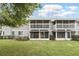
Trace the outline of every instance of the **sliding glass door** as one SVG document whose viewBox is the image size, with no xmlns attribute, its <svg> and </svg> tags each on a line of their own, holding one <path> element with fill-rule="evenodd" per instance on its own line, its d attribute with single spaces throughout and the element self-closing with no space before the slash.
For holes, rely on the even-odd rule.
<svg viewBox="0 0 79 59">
<path fill-rule="evenodd" d="M 41 39 L 42 38 L 48 38 L 48 32 L 40 32 Z"/>
</svg>

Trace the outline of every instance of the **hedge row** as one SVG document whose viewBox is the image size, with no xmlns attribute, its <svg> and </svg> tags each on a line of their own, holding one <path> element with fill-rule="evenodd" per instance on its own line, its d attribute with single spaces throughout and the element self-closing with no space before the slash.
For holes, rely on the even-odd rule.
<svg viewBox="0 0 79 59">
<path fill-rule="evenodd" d="M 79 35 L 72 35 L 72 40 L 79 41 Z"/>
<path fill-rule="evenodd" d="M 23 37 L 15 36 L 17 37 L 13 36 L 0 36 L 0 39 L 14 39 L 20 41 L 30 40 L 29 39 L 29 37 Z"/>
</svg>

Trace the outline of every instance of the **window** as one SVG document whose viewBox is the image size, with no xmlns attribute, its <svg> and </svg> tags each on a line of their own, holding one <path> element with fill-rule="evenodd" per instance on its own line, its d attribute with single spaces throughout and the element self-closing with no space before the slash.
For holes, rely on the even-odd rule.
<svg viewBox="0 0 79 59">
<path fill-rule="evenodd" d="M 48 38 L 48 32 L 45 32 L 45 38 Z"/>
<path fill-rule="evenodd" d="M 2 32 L 3 31 L 0 31 L 0 37 Z"/>
<path fill-rule="evenodd" d="M 44 32 L 41 32 L 41 38 L 44 38 Z"/>
<path fill-rule="evenodd" d="M 70 25 L 70 28 L 74 28 L 74 25 Z"/>
<path fill-rule="evenodd" d="M 70 32 L 67 32 L 67 37 L 70 38 Z"/>
<path fill-rule="evenodd" d="M 43 23 L 49 23 L 49 20 L 44 20 Z"/>
<path fill-rule="evenodd" d="M 57 20 L 57 24 L 60 24 L 58 23 L 62 24 L 62 20 Z"/>
<path fill-rule="evenodd" d="M 57 38 L 65 38 L 65 32 L 57 32 Z"/>
<path fill-rule="evenodd" d="M 31 23 L 30 27 L 33 28 L 49 28 L 49 21 L 47 20 L 34 20 L 36 21 L 31 21 Z M 32 25 L 32 23 L 33 23 L 33 24 Z"/>
<path fill-rule="evenodd" d="M 3 32 L 3 36 L 5 34 L 4 30 Z"/>
<path fill-rule="evenodd" d="M 37 28 L 42 28 L 42 25 L 37 25 L 36 29 Z"/>
<path fill-rule="evenodd" d="M 31 28 L 49 28 L 49 25 L 31 25 Z"/>
<path fill-rule="evenodd" d="M 40 34 L 41 38 L 48 38 L 48 32 L 41 32 Z"/>
<path fill-rule="evenodd" d="M 78 25 L 79 27 L 79 23 L 78 21 Z"/>
<path fill-rule="evenodd" d="M 63 25 L 63 28 L 69 28 L 69 25 Z"/>
<path fill-rule="evenodd" d="M 63 22 L 64 24 L 68 24 L 68 20 L 64 20 Z"/>
<path fill-rule="evenodd" d="M 19 31 L 18 34 L 18 35 L 22 35 L 23 31 Z"/>
<path fill-rule="evenodd" d="M 31 38 L 39 38 L 39 32 L 31 32 L 30 35 Z"/>
<path fill-rule="evenodd" d="M 12 35 L 14 36 L 14 31 L 12 31 Z"/>
<path fill-rule="evenodd" d="M 42 20 L 37 20 L 37 23 L 42 23 Z"/>
<path fill-rule="evenodd" d="M 62 28 L 62 25 L 57 25 L 57 28 Z"/>
<path fill-rule="evenodd" d="M 49 28 L 49 25 L 42 25 L 42 28 Z"/>
<path fill-rule="evenodd" d="M 30 23 L 35 23 L 35 20 L 31 20 Z"/>
</svg>

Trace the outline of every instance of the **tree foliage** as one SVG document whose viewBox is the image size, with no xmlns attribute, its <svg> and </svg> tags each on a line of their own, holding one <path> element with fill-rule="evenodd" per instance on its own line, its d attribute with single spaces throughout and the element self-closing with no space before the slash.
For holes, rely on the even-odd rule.
<svg viewBox="0 0 79 59">
<path fill-rule="evenodd" d="M 26 24 L 27 22 L 28 17 L 30 16 L 35 9 L 36 8 L 40 5 L 39 4 L 33 3 L 2 3 L 4 4 L 0 4 L 0 25 L 4 26 L 3 25 L 14 27 L 15 27 L 19 26 L 23 24 Z"/>
</svg>

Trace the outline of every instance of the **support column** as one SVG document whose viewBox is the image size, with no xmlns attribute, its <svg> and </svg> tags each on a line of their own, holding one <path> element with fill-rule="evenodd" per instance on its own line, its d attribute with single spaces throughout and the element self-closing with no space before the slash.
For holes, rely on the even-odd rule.
<svg viewBox="0 0 79 59">
<path fill-rule="evenodd" d="M 30 40 L 30 35 L 31 35 L 29 30 L 29 38 Z"/>
<path fill-rule="evenodd" d="M 56 40 L 57 38 L 57 30 L 56 32 Z"/>
<path fill-rule="evenodd" d="M 56 24 L 55 23 L 56 34 L 55 33 L 56 36 L 56 40 L 57 38 L 57 21 L 55 22 Z"/>
<path fill-rule="evenodd" d="M 65 40 L 67 40 L 67 31 L 65 31 Z"/>
<path fill-rule="evenodd" d="M 30 31 L 30 20 L 29 23 L 29 40 L 30 38 L 30 34 L 31 36 Z"/>
<path fill-rule="evenodd" d="M 50 39 L 51 27 L 51 21 L 49 21 L 49 27 L 48 34 L 49 32 L 48 37 Z"/>
<path fill-rule="evenodd" d="M 75 30 L 76 32 L 76 28 L 77 24 L 76 26 L 76 20 L 75 23 Z"/>
<path fill-rule="evenodd" d="M 39 31 L 39 40 L 40 38 L 40 29 Z"/>
<path fill-rule="evenodd" d="M 78 34 L 77 27 L 78 24 L 77 24 L 75 20 L 75 34 L 77 35 Z"/>
<path fill-rule="evenodd" d="M 70 33 L 70 39 L 71 37 L 71 31 Z"/>
<path fill-rule="evenodd" d="M 48 31 L 48 37 L 50 40 L 50 31 Z"/>
</svg>

